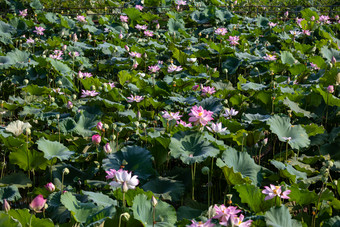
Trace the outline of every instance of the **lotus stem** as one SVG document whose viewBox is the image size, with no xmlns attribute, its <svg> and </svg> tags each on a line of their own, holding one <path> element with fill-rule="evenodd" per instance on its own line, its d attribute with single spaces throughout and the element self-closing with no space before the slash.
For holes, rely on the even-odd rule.
<svg viewBox="0 0 340 227">
<path fill-rule="evenodd" d="M 288 155 L 288 140 L 286 143 L 286 161 L 287 163 Z"/>
<path fill-rule="evenodd" d="M 123 204 L 123 208 L 127 207 L 126 206 L 125 195 L 125 193 L 123 189 L 123 199 L 122 197 Z"/>
<path fill-rule="evenodd" d="M 29 227 L 32 227 L 32 221 L 33 213 L 31 213 L 29 224 Z"/>
<path fill-rule="evenodd" d="M 153 206 L 153 227 L 155 226 L 156 221 L 155 214 L 156 208 L 157 207 Z"/>
<path fill-rule="evenodd" d="M 196 200 L 194 198 L 195 180 L 196 166 L 196 162 L 193 164 L 191 164 L 191 168 L 192 180 L 192 200 Z"/>
<path fill-rule="evenodd" d="M 328 115 L 328 109 L 329 97 L 329 93 L 327 93 L 327 97 L 326 110 L 326 116 L 325 125 L 327 125 Z"/>
<path fill-rule="evenodd" d="M 258 156 L 259 160 L 259 164 L 260 166 L 261 157 L 261 153 L 263 146 L 263 144 L 262 144 L 259 151 L 259 158 Z"/>
</svg>

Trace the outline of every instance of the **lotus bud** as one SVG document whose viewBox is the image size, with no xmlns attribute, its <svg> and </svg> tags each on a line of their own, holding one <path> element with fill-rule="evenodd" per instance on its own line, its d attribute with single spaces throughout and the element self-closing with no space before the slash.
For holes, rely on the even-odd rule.
<svg viewBox="0 0 340 227">
<path fill-rule="evenodd" d="M 132 105 L 131 104 L 127 104 L 127 108 L 130 109 Z"/>
<path fill-rule="evenodd" d="M 340 83 L 340 72 L 339 72 L 336 77 L 336 85 L 339 85 Z"/>
<path fill-rule="evenodd" d="M 140 124 L 137 120 L 135 123 L 134 121 L 134 125 L 138 128 Z"/>
<path fill-rule="evenodd" d="M 118 127 L 117 126 L 114 122 L 112 125 L 113 130 L 114 130 Z"/>
<path fill-rule="evenodd" d="M 124 129 L 121 127 L 117 127 L 117 131 L 120 132 Z"/>
<path fill-rule="evenodd" d="M 226 99 L 225 98 L 224 102 L 227 106 L 228 104 L 228 100 Z"/>
<path fill-rule="evenodd" d="M 155 116 L 155 120 L 158 121 L 160 120 L 160 117 L 159 116 Z"/>
<path fill-rule="evenodd" d="M 146 60 L 148 56 L 147 53 L 144 53 L 144 57 Z"/>
<path fill-rule="evenodd" d="M 3 210 L 7 213 L 11 208 L 9 204 L 5 198 L 3 201 L 3 207 L 2 205 Z"/>
<path fill-rule="evenodd" d="M 141 124 L 143 129 L 145 129 L 147 126 L 147 124 L 145 123 L 143 123 Z"/>
<path fill-rule="evenodd" d="M 125 194 L 128 190 L 129 189 L 127 184 L 125 180 L 122 186 L 122 190 Z"/>
<path fill-rule="evenodd" d="M 202 33 L 201 32 L 197 35 L 202 36 Z"/>
<path fill-rule="evenodd" d="M 74 42 L 77 42 L 78 40 L 77 34 L 75 32 L 73 35 L 73 38 L 72 38 Z"/>
<path fill-rule="evenodd" d="M 112 150 L 109 143 L 106 143 L 103 148 L 106 154 L 107 153 L 111 153 L 112 151 Z"/>
<path fill-rule="evenodd" d="M 328 93 L 334 93 L 334 86 L 333 85 L 329 85 L 327 88 Z"/>
<path fill-rule="evenodd" d="M 92 143 L 96 145 L 100 144 L 101 140 L 101 136 L 97 134 L 95 135 L 93 135 L 92 138 Z"/>
<path fill-rule="evenodd" d="M 61 80 L 60 80 L 56 83 L 60 86 L 62 86 L 62 84 L 63 84 Z"/>
<path fill-rule="evenodd" d="M 68 109 L 72 109 L 73 107 L 73 103 L 70 101 L 67 102 L 67 107 Z"/>
<path fill-rule="evenodd" d="M 112 136 L 112 140 L 115 140 L 116 139 L 116 135 L 113 134 Z"/>
<path fill-rule="evenodd" d="M 127 23 L 123 23 L 122 25 L 127 31 L 129 28 L 129 27 Z"/>
<path fill-rule="evenodd" d="M 268 141 L 268 138 L 264 138 L 266 139 L 263 139 L 262 143 L 264 146 L 267 145 Z"/>
<path fill-rule="evenodd" d="M 76 100 L 77 99 L 77 95 L 75 94 L 73 94 L 72 97 L 73 100 Z"/>
<path fill-rule="evenodd" d="M 103 128 L 103 123 L 102 122 L 98 122 L 96 126 L 97 129 L 101 131 Z"/>
<path fill-rule="evenodd" d="M 228 69 L 225 69 L 223 70 L 225 74 L 228 74 Z"/>
<path fill-rule="evenodd" d="M 65 51 L 67 50 L 67 45 L 63 45 L 62 50 Z M 62 35 L 63 35 L 63 34 L 62 33 Z"/>
<path fill-rule="evenodd" d="M 334 66 L 336 63 L 337 62 L 335 57 L 333 56 L 331 60 L 331 62 Z"/>
<path fill-rule="evenodd" d="M 63 174 L 68 175 L 70 172 L 68 168 L 64 168 L 63 170 Z"/>
<path fill-rule="evenodd" d="M 155 207 L 156 207 L 156 206 L 158 203 L 157 199 L 153 196 L 152 195 L 151 202 L 152 206 Z"/>
<path fill-rule="evenodd" d="M 126 222 L 129 221 L 130 217 L 130 214 L 126 212 L 122 214 L 122 216 L 125 220 Z"/>
<path fill-rule="evenodd" d="M 51 182 L 49 183 L 47 183 L 44 187 L 50 192 L 54 192 L 55 190 L 55 185 Z"/>
<path fill-rule="evenodd" d="M 109 129 L 109 125 L 105 123 L 103 126 L 104 129 L 107 130 Z"/>
<path fill-rule="evenodd" d="M 209 167 L 205 166 L 201 169 L 202 174 L 207 175 L 208 175 L 210 170 Z"/>
<path fill-rule="evenodd" d="M 89 40 L 91 40 L 92 36 L 89 32 L 88 35 L 87 35 Z"/>
<path fill-rule="evenodd" d="M 137 113 L 137 119 L 140 120 L 141 118 L 141 112 L 139 110 Z"/>
<path fill-rule="evenodd" d="M 311 19 L 311 21 L 315 21 L 315 16 L 312 16 Z"/>
<path fill-rule="evenodd" d="M 129 52 L 130 49 L 129 48 L 126 44 L 125 47 L 124 45 L 125 50 Z"/>
<path fill-rule="evenodd" d="M 26 79 L 22 82 L 26 85 L 30 82 L 28 81 L 30 80 Z"/>
<path fill-rule="evenodd" d="M 95 85 L 93 85 L 89 88 L 93 91 L 97 90 L 96 89 Z"/>
<path fill-rule="evenodd" d="M 157 30 L 161 28 L 160 27 L 159 22 L 156 26 L 156 28 Z"/>
<path fill-rule="evenodd" d="M 119 39 L 123 39 L 123 34 L 121 32 L 119 35 Z"/>
<path fill-rule="evenodd" d="M 337 187 L 338 181 L 339 180 L 333 180 L 334 185 L 336 185 Z"/>
<path fill-rule="evenodd" d="M 41 211 L 45 206 L 47 199 L 45 199 L 44 200 L 43 195 L 39 194 L 39 195 L 35 197 L 31 203 L 29 205 L 30 208 L 37 213 L 40 213 Z"/>
<path fill-rule="evenodd" d="M 339 18 L 339 15 L 336 15 L 335 18 L 335 20 L 339 20 L 340 16 Z"/>
<path fill-rule="evenodd" d="M 82 72 L 80 71 L 78 71 L 78 78 L 81 79 L 84 77 Z"/>
<path fill-rule="evenodd" d="M 334 162 L 330 160 L 328 161 L 327 162 L 328 167 L 330 167 L 330 168 L 334 166 Z"/>
<path fill-rule="evenodd" d="M 284 17 L 288 18 L 289 14 L 289 12 L 287 11 L 284 13 Z"/>
<path fill-rule="evenodd" d="M 29 135 L 31 135 L 31 129 L 30 128 L 26 128 L 25 130 L 25 134 L 28 136 Z"/>
<path fill-rule="evenodd" d="M 50 98 L 50 99 L 52 103 L 55 102 L 55 98 L 53 97 Z"/>
</svg>

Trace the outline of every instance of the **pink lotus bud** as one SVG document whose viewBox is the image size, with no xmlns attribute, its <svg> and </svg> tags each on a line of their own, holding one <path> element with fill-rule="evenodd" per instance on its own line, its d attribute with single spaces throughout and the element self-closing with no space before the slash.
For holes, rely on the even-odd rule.
<svg viewBox="0 0 340 227">
<path fill-rule="evenodd" d="M 43 209 L 47 200 L 43 198 L 43 195 L 39 194 L 39 195 L 35 197 L 31 203 L 29 205 L 30 209 L 31 209 L 37 213 L 40 213 L 41 211 L 41 209 Z"/>
<path fill-rule="evenodd" d="M 121 32 L 119 35 L 120 40 L 121 39 L 123 39 L 123 34 Z"/>
<path fill-rule="evenodd" d="M 333 85 L 329 85 L 327 88 L 327 91 L 330 93 L 334 93 L 334 86 Z"/>
<path fill-rule="evenodd" d="M 81 79 L 85 76 L 83 74 L 80 70 L 78 73 L 78 78 Z"/>
<path fill-rule="evenodd" d="M 311 19 L 311 21 L 315 21 L 315 16 L 312 16 Z"/>
<path fill-rule="evenodd" d="M 284 14 L 285 17 L 287 18 L 289 14 L 289 12 L 287 10 Z"/>
<path fill-rule="evenodd" d="M 4 211 L 5 209 L 5 212 L 8 212 L 11 208 L 9 204 L 5 198 L 3 201 L 3 207 L 2 207 Z"/>
<path fill-rule="evenodd" d="M 335 18 L 335 20 L 339 20 L 340 16 L 339 18 L 339 15 L 336 15 Z"/>
<path fill-rule="evenodd" d="M 112 150 L 109 143 L 106 143 L 103 148 L 106 153 L 111 153 L 112 151 Z"/>
<path fill-rule="evenodd" d="M 133 69 L 136 69 L 138 67 L 138 63 L 136 62 L 137 63 L 133 64 L 132 68 L 133 66 Z"/>
<path fill-rule="evenodd" d="M 73 41 L 76 42 L 78 41 L 78 36 L 77 38 L 76 32 L 73 36 Z"/>
<path fill-rule="evenodd" d="M 333 65 L 337 63 L 335 62 L 337 62 L 335 57 L 333 56 L 331 60 L 331 62 Z"/>
<path fill-rule="evenodd" d="M 263 139 L 263 142 L 262 142 L 264 146 L 268 143 L 268 138 Z"/>
<path fill-rule="evenodd" d="M 101 136 L 97 134 L 95 135 L 93 135 L 92 138 L 92 142 L 96 145 L 100 144 L 101 140 Z"/>
<path fill-rule="evenodd" d="M 67 50 L 67 45 L 63 45 L 63 46 L 62 50 L 65 51 Z"/>
<path fill-rule="evenodd" d="M 156 26 L 157 31 L 159 28 L 160 30 L 160 25 L 158 23 Z"/>
<path fill-rule="evenodd" d="M 103 128 L 103 123 L 102 122 L 98 122 L 96 126 L 97 129 L 101 131 Z"/>
<path fill-rule="evenodd" d="M 68 101 L 67 104 L 67 108 L 70 109 L 73 107 L 73 103 L 70 101 Z"/>
<path fill-rule="evenodd" d="M 126 44 L 124 47 L 126 50 L 127 51 L 129 52 L 130 49 L 129 48 Z"/>
<path fill-rule="evenodd" d="M 55 190 L 55 185 L 51 182 L 49 183 L 47 183 L 44 187 L 50 192 L 54 192 Z"/>
<path fill-rule="evenodd" d="M 191 88 L 194 90 L 197 90 L 199 87 L 199 85 L 195 85 Z"/>
</svg>

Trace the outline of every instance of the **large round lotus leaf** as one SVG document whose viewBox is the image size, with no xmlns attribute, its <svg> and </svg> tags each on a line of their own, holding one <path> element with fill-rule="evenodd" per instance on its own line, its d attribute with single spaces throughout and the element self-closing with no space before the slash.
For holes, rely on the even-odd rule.
<svg viewBox="0 0 340 227">
<path fill-rule="evenodd" d="M 44 139 L 46 138 L 41 138 L 36 142 L 38 145 L 38 149 L 44 152 L 44 157 L 49 160 L 53 158 L 57 158 L 62 161 L 64 160 L 68 160 L 70 157 L 74 152 L 69 150 L 69 149 L 62 144 L 56 141 L 51 141 Z"/>
<path fill-rule="evenodd" d="M 10 67 L 11 65 L 11 59 L 8 57 L 4 56 L 0 56 L 0 69 L 6 69 Z"/>
<path fill-rule="evenodd" d="M 26 209 L 12 209 L 8 211 L 8 214 L 14 219 L 21 223 L 21 226 L 28 226 L 28 222 L 29 224 L 31 221 L 31 226 L 39 226 L 50 227 L 54 227 L 53 221 L 51 219 L 47 218 L 41 218 L 43 219 L 38 218 L 34 215 L 32 215 L 30 214 L 30 210 L 25 208 Z"/>
<path fill-rule="evenodd" d="M 274 207 L 270 209 L 270 210 L 266 212 L 265 217 L 267 226 L 280 227 L 290 227 L 294 226 L 295 227 L 302 226 L 300 222 L 297 221 L 292 219 L 291 215 L 287 207 L 283 205 L 280 206 L 282 207 Z"/>
<path fill-rule="evenodd" d="M 133 210 L 134 218 L 140 221 L 143 225 L 144 226 L 151 227 L 155 226 L 156 227 L 160 227 L 174 226 L 177 220 L 176 213 L 175 209 L 170 205 L 167 203 L 160 200 L 158 200 L 158 203 L 155 210 L 155 225 L 153 222 L 153 208 L 151 202 L 152 201 L 148 199 L 146 195 L 140 194 L 135 197 L 133 201 L 132 210 Z"/>
<path fill-rule="evenodd" d="M 195 132 L 185 131 L 187 132 L 179 132 L 175 134 L 172 138 L 169 146 L 172 157 L 181 159 L 183 163 L 188 164 L 203 162 L 208 157 L 214 157 L 219 154 L 219 150 L 212 146 L 211 143 L 206 140 L 202 134 Z"/>
<path fill-rule="evenodd" d="M 124 170 L 133 171 L 133 175 L 137 175 L 139 179 L 146 179 L 155 173 L 155 171 L 152 167 L 152 162 L 151 160 L 152 156 L 150 151 L 138 146 L 129 146 L 122 148 L 122 150 L 108 156 L 108 158 L 103 160 L 103 167 L 105 170 L 114 169 L 118 170 L 124 166 Z"/>
<path fill-rule="evenodd" d="M 310 141 L 306 132 L 304 128 L 300 125 L 291 125 L 289 117 L 283 117 L 278 115 L 274 115 L 274 116 L 270 118 L 266 123 L 270 126 L 270 130 L 277 135 L 280 141 L 285 142 L 287 141 L 282 137 L 290 138 L 289 137 L 291 138 L 288 142 L 290 146 L 294 149 L 298 149 L 303 148 L 309 146 L 310 142 Z"/>
</svg>

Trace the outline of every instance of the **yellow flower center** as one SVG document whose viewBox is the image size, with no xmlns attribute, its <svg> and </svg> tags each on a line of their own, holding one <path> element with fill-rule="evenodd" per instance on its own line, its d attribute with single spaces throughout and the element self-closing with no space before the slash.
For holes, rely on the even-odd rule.
<svg viewBox="0 0 340 227">
<path fill-rule="evenodd" d="M 203 114 L 201 111 L 198 115 L 201 117 Z"/>
<path fill-rule="evenodd" d="M 278 190 L 280 189 L 280 186 L 276 186 L 274 187 L 277 188 L 272 191 L 276 194 L 278 194 L 277 191 Z"/>
</svg>

